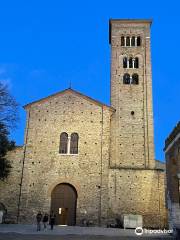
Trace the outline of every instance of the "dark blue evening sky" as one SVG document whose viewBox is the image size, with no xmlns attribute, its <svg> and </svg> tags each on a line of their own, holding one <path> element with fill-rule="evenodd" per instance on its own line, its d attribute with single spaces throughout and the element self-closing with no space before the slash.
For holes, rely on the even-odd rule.
<svg viewBox="0 0 180 240">
<path fill-rule="evenodd" d="M 110 48 L 108 42 L 108 24 L 109 18 L 152 18 L 153 22 L 151 34 L 152 38 L 152 58 L 153 80 L 154 121 L 155 125 L 155 139 L 156 159 L 164 160 L 163 148 L 165 139 L 180 118 L 180 109 L 179 105 L 180 93 L 180 83 L 178 74 L 180 66 L 179 60 L 180 52 L 180 24 L 179 13 L 180 3 L 178 1 L 143 1 L 127 0 L 129 1 L 113 0 L 109 1 L 57 0 L 48 1 L 44 0 L 19 1 L 7 0 L 0 2 L 0 80 L 7 81 L 10 85 L 11 92 L 22 106 L 30 102 L 64 89 L 68 87 L 71 80 L 73 88 L 83 93 L 101 101 L 109 104 L 110 98 Z M 21 107 L 20 114 L 20 119 L 19 128 L 11 135 L 19 145 L 23 143 L 25 120 L 25 112 Z"/>
</svg>

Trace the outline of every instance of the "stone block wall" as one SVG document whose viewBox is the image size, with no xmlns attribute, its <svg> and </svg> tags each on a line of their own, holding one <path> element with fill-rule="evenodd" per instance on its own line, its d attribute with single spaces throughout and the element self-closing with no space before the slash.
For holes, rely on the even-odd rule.
<svg viewBox="0 0 180 240">
<path fill-rule="evenodd" d="M 57 184 L 64 183 L 68 183 L 74 186 L 77 191 L 78 196 L 77 203 L 77 224 L 80 224 L 81 219 L 87 217 L 97 225 L 103 219 L 107 219 L 108 191 L 108 177 L 110 130 L 110 118 L 112 113 L 107 107 L 98 105 L 74 94 L 70 89 L 64 94 L 60 94 L 59 96 L 50 98 L 46 101 L 36 103 L 27 108 L 29 115 L 29 120 L 27 132 L 28 136 L 26 146 L 24 176 L 22 190 L 21 213 L 21 222 L 27 221 L 32 222 L 38 210 L 45 212 L 50 212 L 51 194 L 52 190 Z M 60 133 L 67 132 L 69 135 L 74 132 L 78 133 L 79 137 L 79 151 L 78 155 L 59 154 Z"/>
<path fill-rule="evenodd" d="M 112 218 L 119 217 L 124 214 L 138 214 L 143 216 L 143 227 L 158 228 L 163 228 L 167 226 L 167 215 L 165 205 L 165 193 L 164 195 L 165 183 L 164 179 L 165 175 L 164 172 L 156 170 L 150 170 L 118 169 L 111 169 L 109 176 L 109 217 Z"/>
<path fill-rule="evenodd" d="M 166 190 L 167 194 L 167 200 L 169 220 L 169 226 L 172 228 L 180 228 L 180 122 L 178 122 L 178 123 L 167 138 L 165 142 L 165 147 L 164 152 L 165 150 L 166 164 L 166 168 L 167 188 Z"/>
<path fill-rule="evenodd" d="M 20 190 L 21 177 L 22 169 L 23 149 L 23 147 L 17 147 L 13 150 L 8 152 L 7 159 L 10 161 L 11 165 L 10 176 L 9 174 L 8 178 L 3 181 L 0 181 L 0 202 L 4 205 L 7 210 L 7 220 L 9 220 L 13 222 L 17 222 L 18 206 Z"/>
</svg>

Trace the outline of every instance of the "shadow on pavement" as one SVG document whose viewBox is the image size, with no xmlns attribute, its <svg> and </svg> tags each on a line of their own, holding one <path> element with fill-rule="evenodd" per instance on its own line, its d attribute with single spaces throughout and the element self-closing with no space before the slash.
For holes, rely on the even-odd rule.
<svg viewBox="0 0 180 240">
<path fill-rule="evenodd" d="M 154 237 L 122 237 L 102 236 L 86 236 L 68 235 L 64 236 L 52 235 L 26 235 L 14 233 L 0 233 L 0 240 L 127 240 L 134 239 L 132 240 L 139 239 L 160 240 L 171 239 L 175 239 L 170 236 L 165 238 L 163 237 L 158 237 L 160 238 Z"/>
</svg>

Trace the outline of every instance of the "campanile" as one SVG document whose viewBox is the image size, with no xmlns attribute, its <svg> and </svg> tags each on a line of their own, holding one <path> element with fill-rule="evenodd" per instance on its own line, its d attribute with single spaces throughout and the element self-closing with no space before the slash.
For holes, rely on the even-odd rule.
<svg viewBox="0 0 180 240">
<path fill-rule="evenodd" d="M 155 164 L 154 155 L 153 117 L 152 104 L 152 85 L 151 62 L 150 37 L 150 28 L 152 21 L 150 20 L 130 20 L 112 19 L 109 24 L 110 29 L 109 34 L 109 40 L 111 47 L 111 106 L 115 108 L 116 112 L 113 116 L 111 124 L 111 157 L 110 166 L 114 168 L 154 168 Z"/>
</svg>

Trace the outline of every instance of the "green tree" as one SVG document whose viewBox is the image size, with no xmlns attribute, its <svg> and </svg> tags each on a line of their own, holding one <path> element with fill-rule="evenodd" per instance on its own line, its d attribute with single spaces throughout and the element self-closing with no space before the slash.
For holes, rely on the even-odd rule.
<svg viewBox="0 0 180 240">
<path fill-rule="evenodd" d="M 4 125 L 0 123 L 0 178 L 1 180 L 6 179 L 10 171 L 11 165 L 8 159 L 6 159 L 6 157 L 7 151 L 12 150 L 15 146 L 15 142 L 13 141 L 9 141 L 8 136 L 9 134 L 5 126 L 6 125 Z"/>
<path fill-rule="evenodd" d="M 18 105 L 15 99 L 10 93 L 9 88 L 8 90 L 8 85 L 0 81 L 0 123 L 5 125 L 4 126 L 8 129 L 12 129 L 16 127 L 18 119 Z"/>
<path fill-rule="evenodd" d="M 9 161 L 6 157 L 7 152 L 15 147 L 15 142 L 9 140 L 9 132 L 16 126 L 18 119 L 18 105 L 15 100 L 11 95 L 8 89 L 8 86 L 0 82 L 0 180 L 4 180 L 8 175 L 10 171 L 11 167 L 11 165 Z"/>
</svg>

